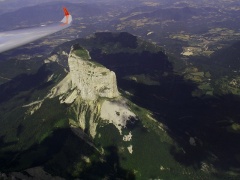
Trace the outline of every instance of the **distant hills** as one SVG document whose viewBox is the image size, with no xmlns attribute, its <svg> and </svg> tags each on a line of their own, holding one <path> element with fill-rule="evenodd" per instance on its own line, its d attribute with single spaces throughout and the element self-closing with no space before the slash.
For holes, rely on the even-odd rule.
<svg viewBox="0 0 240 180">
<path fill-rule="evenodd" d="M 59 21 L 62 19 L 63 15 L 62 6 L 67 7 L 74 18 L 81 17 L 93 17 L 103 15 L 107 13 L 104 10 L 103 6 L 99 7 L 98 5 L 94 6 L 86 4 L 79 3 L 77 4 L 62 2 L 50 2 L 52 3 L 37 5 L 38 6 L 26 7 L 22 8 L 13 12 L 9 12 L 4 14 L 4 18 L 0 18 L 0 30 L 4 30 L 14 28 L 17 26 L 23 27 L 38 26 L 43 23 L 47 23 L 52 22 Z"/>
</svg>

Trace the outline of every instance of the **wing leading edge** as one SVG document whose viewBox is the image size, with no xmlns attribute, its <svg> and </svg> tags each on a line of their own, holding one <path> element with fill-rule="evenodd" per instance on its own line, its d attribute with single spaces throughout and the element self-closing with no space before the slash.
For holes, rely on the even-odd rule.
<svg viewBox="0 0 240 180">
<path fill-rule="evenodd" d="M 8 31 L 4 32 L 0 32 L 0 53 L 23 45 L 39 39 L 46 36 L 62 30 L 70 26 L 72 21 L 72 17 L 66 8 L 64 6 L 63 11 L 64 11 L 64 15 L 63 19 L 60 22 L 51 24 L 52 25 L 43 26 L 35 28 L 22 29 L 18 30 Z"/>
</svg>

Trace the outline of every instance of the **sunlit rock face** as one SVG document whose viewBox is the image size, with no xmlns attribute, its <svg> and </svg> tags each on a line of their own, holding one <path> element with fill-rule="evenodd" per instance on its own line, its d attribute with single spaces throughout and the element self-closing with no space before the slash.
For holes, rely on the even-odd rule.
<svg viewBox="0 0 240 180">
<path fill-rule="evenodd" d="M 71 127 L 75 128 L 75 132 L 79 128 L 88 134 L 92 138 L 99 137 L 98 128 L 104 124 L 113 124 L 119 132 L 123 139 L 125 133 L 130 134 L 122 140 L 128 142 L 132 140 L 132 135 L 127 129 L 127 124 L 129 120 L 137 119 L 135 114 L 130 109 L 127 104 L 127 100 L 120 96 L 118 91 L 115 73 L 98 63 L 91 60 L 88 51 L 80 47 L 74 47 L 74 45 L 69 54 L 68 60 L 69 72 L 67 76 L 51 90 L 51 93 L 47 96 L 51 98 L 59 96 L 60 103 L 69 104 L 69 115 L 70 113 L 69 122 Z M 100 99 L 99 97 L 108 98 L 106 99 Z"/>
<path fill-rule="evenodd" d="M 95 100 L 99 97 L 104 97 L 111 98 L 118 97 L 119 93 L 117 87 L 116 76 L 114 72 L 92 61 L 83 59 L 83 58 L 76 55 L 72 50 L 69 56 L 68 60 L 70 72 L 72 83 L 72 88 L 78 87 L 77 88 L 79 91 L 82 98 L 82 99 L 87 100 Z"/>
</svg>

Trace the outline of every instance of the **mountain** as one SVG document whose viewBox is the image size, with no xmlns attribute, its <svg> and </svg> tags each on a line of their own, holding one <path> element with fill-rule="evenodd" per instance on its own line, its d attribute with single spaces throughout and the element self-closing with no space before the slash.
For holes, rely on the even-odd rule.
<svg viewBox="0 0 240 180">
<path fill-rule="evenodd" d="M 234 96 L 213 97 L 215 96 L 192 97 L 192 92 L 198 88 L 194 82 L 187 81 L 181 76 L 175 73 L 167 55 L 162 52 L 162 48 L 138 37 L 125 32 L 119 33 L 103 32 L 84 38 L 78 39 L 64 43 L 55 48 L 49 56 L 41 60 L 36 64 L 33 60 L 21 61 L 21 66 L 14 60 L 5 63 L 14 64 L 11 71 L 18 71 L 19 75 L 10 74 L 12 79 L 1 83 L 0 89 L 0 169 L 2 177 L 11 176 L 18 178 L 59 178 L 72 179 L 76 178 L 89 179 L 107 178 L 112 179 L 143 179 L 154 178 L 173 179 L 177 178 L 184 179 L 203 178 L 217 179 L 219 175 L 223 177 L 238 177 L 236 167 L 240 164 L 235 157 L 239 155 L 237 140 L 239 136 L 239 129 L 237 120 L 239 108 L 239 99 Z M 19 68 L 29 67 L 29 72 L 24 74 Z M 3 70 L 2 76 L 7 77 L 9 72 Z M 233 169 L 226 167 L 227 161 Z M 234 99 L 234 105 L 230 102 Z"/>
<path fill-rule="evenodd" d="M 142 137 L 141 131 L 145 129 L 141 124 L 139 119 L 136 115 L 138 111 L 148 112 L 149 114 L 141 115 L 145 121 L 156 122 L 150 119 L 150 112 L 143 109 L 132 103 L 118 93 L 116 77 L 114 72 L 107 69 L 103 66 L 91 59 L 88 51 L 78 45 L 72 46 L 74 42 L 71 42 L 70 51 L 66 51 L 58 50 L 56 54 L 52 54 L 49 58 L 44 60 L 38 71 L 27 74 L 20 75 L 1 85 L 1 112 L 0 116 L 1 130 L 1 170 L 16 177 L 30 177 L 32 171 L 37 171 L 36 177 L 41 177 L 44 171 L 63 177 L 83 177 L 87 178 L 100 177 L 116 177 L 132 179 L 131 177 L 136 176 L 132 171 L 123 169 L 120 165 L 120 159 L 119 150 L 121 152 L 122 159 L 125 155 L 131 157 L 132 153 L 139 150 L 134 146 L 139 146 L 138 142 L 133 142 L 132 138 Z M 132 51 L 140 51 L 136 41 L 136 37 L 126 33 L 118 34 L 96 34 L 100 46 L 104 42 L 118 45 L 117 50 L 121 53 L 119 46 L 123 51 L 128 49 L 128 44 L 123 42 L 133 39 L 133 43 Z M 151 133 L 144 132 L 144 137 L 152 137 L 155 130 Z M 64 60 L 61 56 L 67 58 L 67 67 L 63 67 Z M 134 157 L 133 165 L 136 166 L 137 157 Z M 130 169 L 128 163 L 123 166 Z M 22 173 L 14 173 L 13 171 L 22 171 Z M 65 48 L 65 44 L 57 48 Z M 69 72 L 66 72 L 66 68 L 69 68 Z M 158 132 L 164 132 L 160 128 Z M 139 174 L 137 176 L 149 176 Z M 35 166 L 40 166 L 37 170 Z M 68 170 L 63 170 L 67 166 Z M 137 62 L 136 58 L 133 63 Z M 10 129 L 14 130 L 9 132 Z"/>
<path fill-rule="evenodd" d="M 175 164 L 177 172 L 182 169 L 171 157 L 167 149 L 172 142 L 171 138 L 166 133 L 163 127 L 152 117 L 151 112 L 134 104 L 122 95 L 123 91 L 118 92 L 115 73 L 96 62 L 87 50 L 79 45 L 74 45 L 75 42 L 69 42 L 57 48 L 56 53 L 51 55 L 36 73 L 27 75 L 20 75 L 8 82 L 1 85 L 1 112 L 0 116 L 1 130 L 1 170 L 17 177 L 25 176 L 29 177 L 36 166 L 39 172 L 36 177 L 42 176 L 42 172 L 46 171 L 51 174 L 67 178 L 80 177 L 84 178 L 109 177 L 115 177 L 131 179 L 135 176 L 139 178 L 149 177 L 153 173 L 157 177 L 160 172 L 159 167 L 168 171 L 168 167 L 171 163 Z M 114 34 L 110 33 L 97 33 L 94 38 L 78 40 L 81 45 L 91 45 L 91 41 L 95 41 L 94 46 L 90 46 L 94 52 L 94 57 L 100 49 L 95 48 L 104 45 L 111 46 L 115 44 L 115 48 L 109 48 L 109 52 L 103 51 L 107 55 L 116 54 L 112 57 L 122 54 L 123 58 L 132 55 L 132 61 L 127 69 L 135 73 L 141 70 L 143 58 L 140 63 L 136 61 L 142 54 L 151 61 L 168 62 L 158 48 L 127 33 Z M 61 55 L 67 59 L 67 67 L 61 66 Z M 141 158 L 141 154 L 150 150 L 155 145 L 155 150 Z M 152 166 L 140 166 L 139 161 L 149 162 Z M 105 63 L 111 67 L 115 65 L 109 57 Z M 116 69 L 120 69 L 127 60 L 117 64 Z M 153 136 L 158 136 L 160 141 L 149 141 Z M 166 155 L 170 158 L 167 162 L 162 160 Z M 124 71 L 122 76 L 129 74 Z M 160 148 L 163 153 L 157 153 Z M 66 51 L 69 44 L 70 51 Z M 130 41 L 130 47 L 126 41 Z M 23 173 L 15 173 L 19 170 Z M 61 48 L 65 49 L 64 53 Z"/>
</svg>

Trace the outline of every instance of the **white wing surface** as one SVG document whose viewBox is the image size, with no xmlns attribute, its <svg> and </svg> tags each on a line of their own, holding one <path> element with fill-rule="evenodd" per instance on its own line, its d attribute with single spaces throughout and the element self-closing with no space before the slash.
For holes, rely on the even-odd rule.
<svg viewBox="0 0 240 180">
<path fill-rule="evenodd" d="M 62 30 L 70 26 L 72 21 L 72 17 L 66 8 L 64 7 L 63 9 L 64 13 L 64 17 L 60 22 L 51 24 L 51 25 L 36 27 L 38 28 L 32 28 L 16 30 L 3 32 L 0 32 L 0 53 L 18 47 L 36 40 L 46 36 Z"/>
</svg>

